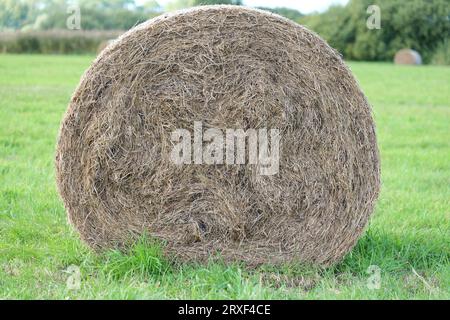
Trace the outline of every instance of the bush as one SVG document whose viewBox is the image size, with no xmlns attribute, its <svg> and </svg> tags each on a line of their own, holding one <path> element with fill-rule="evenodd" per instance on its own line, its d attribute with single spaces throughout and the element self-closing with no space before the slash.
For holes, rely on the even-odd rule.
<svg viewBox="0 0 450 320">
<path fill-rule="evenodd" d="M 435 50 L 431 59 L 431 63 L 433 64 L 440 65 L 450 65 L 450 40 L 447 38 L 437 46 L 436 50 Z"/>
<path fill-rule="evenodd" d="M 49 30 L 47 31 L 13 32 L 6 32 L 0 33 L 0 52 L 5 53 L 31 53 L 54 54 L 92 54 L 96 53 L 99 46 L 105 40 L 117 38 L 124 31 L 89 31 Z"/>
<path fill-rule="evenodd" d="M 442 40 L 444 35 L 450 34 L 450 25 L 448 20 L 450 15 L 450 8 L 447 0 L 436 0 L 432 1 L 418 0 L 412 0 L 407 3 L 402 0 L 350 0 L 346 7 L 338 6 L 332 7 L 324 13 L 304 17 L 299 21 L 323 37 L 347 59 L 356 60 L 383 60 L 391 61 L 398 50 L 404 48 L 409 48 L 418 51 L 425 62 L 430 62 L 431 57 L 437 46 Z M 365 24 L 369 16 L 366 11 L 367 7 L 372 4 L 379 5 L 381 13 L 381 29 L 369 30 Z"/>
</svg>

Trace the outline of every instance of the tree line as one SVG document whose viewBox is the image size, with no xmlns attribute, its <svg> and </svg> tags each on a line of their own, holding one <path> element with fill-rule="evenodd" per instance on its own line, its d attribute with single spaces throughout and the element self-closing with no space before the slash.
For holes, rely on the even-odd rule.
<svg viewBox="0 0 450 320">
<path fill-rule="evenodd" d="M 332 6 L 326 12 L 305 15 L 296 10 L 288 8 L 261 8 L 277 13 L 308 27 L 323 37 L 347 59 L 375 61 L 391 60 L 396 51 L 402 48 L 411 48 L 417 50 L 426 62 L 440 61 L 446 63 L 450 60 L 449 38 L 450 32 L 450 0 L 351 0 L 344 6 Z M 67 29 L 68 7 L 77 5 L 81 13 L 81 25 L 83 30 L 126 30 L 141 22 L 167 11 L 207 4 L 225 4 L 242 5 L 242 0 L 173 0 L 163 8 L 154 0 L 141 1 L 137 4 L 134 0 L 24 0 L 0 0 L 0 31 L 16 30 L 29 31 Z M 380 29 L 369 29 L 365 21 L 370 17 L 366 9 L 371 5 L 378 5 L 380 14 Z"/>
<path fill-rule="evenodd" d="M 350 0 L 346 6 L 333 6 L 323 13 L 310 15 L 303 17 L 298 21 L 316 32 L 326 39 L 330 45 L 339 51 L 346 59 L 374 61 L 391 60 L 397 50 L 404 48 L 410 48 L 418 51 L 426 62 L 432 61 L 435 55 L 449 53 L 450 21 L 450 0 Z M 380 29 L 369 29 L 366 24 L 368 17 L 367 8 L 372 5 L 377 5 L 380 13 Z"/>
</svg>

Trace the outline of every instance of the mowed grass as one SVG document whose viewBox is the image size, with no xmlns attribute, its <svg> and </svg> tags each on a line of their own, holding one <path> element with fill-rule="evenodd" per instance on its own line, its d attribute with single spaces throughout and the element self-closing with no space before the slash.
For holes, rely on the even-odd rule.
<svg viewBox="0 0 450 320">
<path fill-rule="evenodd" d="M 81 243 L 76 233 L 67 223 L 64 209 L 56 191 L 53 166 L 55 145 L 59 124 L 74 88 L 93 57 L 77 56 L 28 56 L 0 55 L 0 298 L 11 299 L 74 299 L 95 298 L 156 299 L 160 298 L 225 299 L 347 299 L 409 299 L 450 299 L 450 67 L 404 67 L 375 63 L 350 63 L 351 67 L 373 106 L 382 160 L 382 190 L 375 214 L 367 231 L 349 255 L 338 265 L 325 269 L 289 264 L 281 268 L 264 267 L 251 271 L 240 265 L 210 264 L 206 266 L 173 263 L 163 258 L 159 247 L 143 240 L 128 255 L 112 251 L 97 256 Z M 81 285 L 78 290 L 66 285 L 76 277 L 69 267 L 74 265 L 80 268 Z M 380 287 L 369 285 L 377 282 L 376 267 L 380 270 Z"/>
</svg>

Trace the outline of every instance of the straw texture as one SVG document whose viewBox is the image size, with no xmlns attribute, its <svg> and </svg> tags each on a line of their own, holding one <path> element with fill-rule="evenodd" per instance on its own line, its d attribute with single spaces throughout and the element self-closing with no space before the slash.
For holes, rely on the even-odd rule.
<svg viewBox="0 0 450 320">
<path fill-rule="evenodd" d="M 57 184 L 71 222 L 88 245 L 97 249 L 114 247 L 125 248 L 138 236 L 144 233 L 164 241 L 166 253 L 181 260 L 204 261 L 218 253 L 226 261 L 245 261 L 248 265 L 277 264 L 296 261 L 324 265 L 338 261 L 352 248 L 363 231 L 373 210 L 380 186 L 380 165 L 373 120 L 370 106 L 339 54 L 311 31 L 277 15 L 258 10 L 234 6 L 206 6 L 158 17 L 132 29 L 106 48 L 87 70 L 73 96 L 61 126 L 56 153 Z M 172 131 L 179 128 L 192 129 L 193 121 L 202 121 L 204 128 L 279 128 L 281 137 L 279 174 L 260 176 L 255 165 L 191 165 L 177 166 L 170 161 Z"/>
</svg>

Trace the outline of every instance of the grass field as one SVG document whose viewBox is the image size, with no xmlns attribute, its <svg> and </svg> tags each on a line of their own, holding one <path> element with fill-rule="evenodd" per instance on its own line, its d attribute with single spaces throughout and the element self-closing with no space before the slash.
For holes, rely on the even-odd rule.
<svg viewBox="0 0 450 320">
<path fill-rule="evenodd" d="M 92 254 L 80 241 L 77 235 L 67 223 L 64 209 L 55 189 L 53 161 L 58 126 L 71 94 L 93 57 L 79 56 L 28 56 L 0 55 L 0 298 L 11 299 L 148 298 L 303 299 L 344 298 L 395 299 L 450 299 L 450 67 L 401 67 L 388 64 L 358 63 L 350 64 L 368 98 L 373 105 L 382 160 L 382 190 L 375 214 L 367 231 L 343 262 L 325 270 L 303 266 L 292 265 L 277 269 L 266 267 L 251 272 L 239 265 L 227 266 L 217 263 L 204 266 L 171 264 L 163 259 L 157 247 L 140 243 L 129 256 L 114 251 L 99 255 Z M 66 285 L 67 278 L 77 276 L 67 270 L 73 264 L 81 269 L 81 288 L 72 289 Z M 377 277 L 371 264 L 380 268 L 380 289 L 368 286 Z"/>
</svg>

